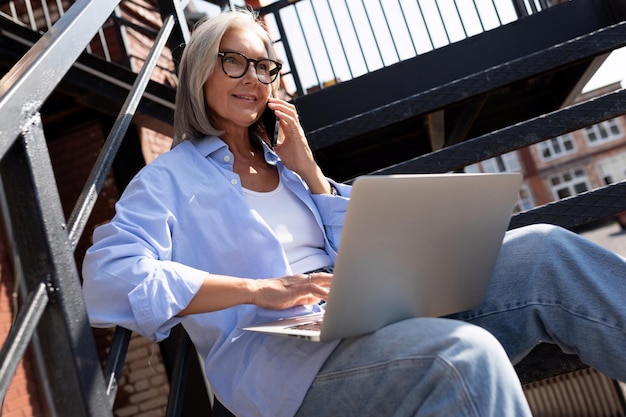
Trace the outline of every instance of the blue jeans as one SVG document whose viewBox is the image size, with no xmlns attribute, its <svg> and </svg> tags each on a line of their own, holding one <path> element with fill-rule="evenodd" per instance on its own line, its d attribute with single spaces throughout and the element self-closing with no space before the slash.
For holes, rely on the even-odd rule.
<svg viewBox="0 0 626 417">
<path fill-rule="evenodd" d="M 326 415 L 349 416 L 531 416 L 512 363 L 518 362 L 539 342 L 557 343 L 565 352 L 577 353 L 584 362 L 615 379 L 626 381 L 626 260 L 566 230 L 546 225 L 535 225 L 507 232 L 485 301 L 479 308 L 444 318 L 407 320 L 386 327 L 374 333 L 342 341 L 324 365 L 310 388 L 298 413 L 297 417 Z"/>
</svg>

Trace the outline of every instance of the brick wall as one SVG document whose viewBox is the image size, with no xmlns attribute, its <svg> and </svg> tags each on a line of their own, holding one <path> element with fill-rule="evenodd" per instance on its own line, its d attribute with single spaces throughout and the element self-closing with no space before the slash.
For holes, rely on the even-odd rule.
<svg viewBox="0 0 626 417">
<path fill-rule="evenodd" d="M 159 417 L 165 414 L 169 389 L 169 384 L 158 345 L 153 343 L 149 339 L 133 333 L 120 378 L 118 391 L 114 405 L 114 415 L 118 417 Z M 94 334 L 103 363 L 113 335 L 113 329 L 94 329 Z"/>
<path fill-rule="evenodd" d="M 2 417 L 18 417 L 43 416 L 42 411 L 38 397 L 38 393 L 29 354 L 27 353 L 24 360 L 20 361 L 7 393 L 4 404 L 2 404 L 1 413 Z M 13 313 L 12 304 L 14 285 L 14 277 L 11 266 L 10 257 L 7 247 L 3 238 L 5 234 L 0 235 L 0 345 L 3 345 L 9 332 L 13 318 Z"/>
<path fill-rule="evenodd" d="M 159 351 L 159 347 L 146 338 L 133 334 L 125 363 L 116 402 L 115 415 L 121 417 L 155 417 L 163 415 L 167 404 L 167 396 L 169 392 L 169 386 L 164 367 Z"/>
<path fill-rule="evenodd" d="M 124 18 L 131 22 L 143 27 L 149 27 L 157 33 L 160 29 L 162 21 L 160 14 L 155 7 L 155 0 L 136 0 L 132 2 L 121 2 L 120 9 Z M 139 72 L 155 39 L 129 26 L 125 28 L 126 38 L 126 42 L 131 68 L 134 72 Z M 163 52 L 157 63 L 157 67 L 151 76 L 152 80 L 162 84 L 173 86 L 177 86 L 177 79 L 174 73 L 174 66 L 170 50 L 166 47 Z"/>
</svg>

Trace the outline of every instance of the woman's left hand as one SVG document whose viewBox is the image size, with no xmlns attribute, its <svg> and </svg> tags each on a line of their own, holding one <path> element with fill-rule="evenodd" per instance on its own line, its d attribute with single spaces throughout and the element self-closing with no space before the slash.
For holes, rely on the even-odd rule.
<svg viewBox="0 0 626 417">
<path fill-rule="evenodd" d="M 280 127 L 277 145 L 275 151 L 288 168 L 299 173 L 302 170 L 310 169 L 312 165 L 316 165 L 311 151 L 305 136 L 303 128 L 300 124 L 298 114 L 294 105 L 285 101 L 274 98 L 270 98 L 268 107 L 275 112 L 276 117 L 280 118 Z"/>
<path fill-rule="evenodd" d="M 269 98 L 268 105 L 270 109 L 275 111 L 275 115 L 280 119 L 280 129 L 277 143 L 275 150 L 287 168 L 299 174 L 309 186 L 313 193 L 326 193 L 330 192 L 330 187 L 321 170 L 315 161 L 313 153 L 309 146 L 303 129 L 300 123 L 296 107 L 292 104 L 280 99 L 273 98 Z"/>
</svg>

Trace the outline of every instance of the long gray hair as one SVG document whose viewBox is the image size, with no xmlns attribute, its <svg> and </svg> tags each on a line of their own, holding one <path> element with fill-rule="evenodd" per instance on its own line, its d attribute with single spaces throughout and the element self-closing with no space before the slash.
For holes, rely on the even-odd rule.
<svg viewBox="0 0 626 417">
<path fill-rule="evenodd" d="M 185 47 L 179 67 L 179 83 L 176 96 L 174 118 L 174 146 L 186 139 L 212 135 L 220 135 L 224 132 L 219 130 L 213 125 L 211 112 L 206 103 L 203 86 L 210 75 L 218 65 L 218 59 L 219 46 L 224 35 L 230 29 L 248 29 L 256 33 L 264 43 L 268 54 L 268 58 L 276 60 L 275 54 L 269 34 L 262 25 L 253 11 L 244 9 L 222 13 L 216 16 L 199 21 L 193 28 L 189 41 Z M 280 76 L 271 84 L 274 95 L 279 85 Z"/>
</svg>

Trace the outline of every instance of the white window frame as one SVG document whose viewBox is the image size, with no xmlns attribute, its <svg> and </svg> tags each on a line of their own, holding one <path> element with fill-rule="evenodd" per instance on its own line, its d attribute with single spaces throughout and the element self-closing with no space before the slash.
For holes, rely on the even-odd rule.
<svg viewBox="0 0 626 417">
<path fill-rule="evenodd" d="M 524 183 L 521 187 L 518 195 L 518 199 L 514 211 L 516 212 L 529 210 L 535 206 L 535 204 L 530 187 Z"/>
<path fill-rule="evenodd" d="M 595 146 L 623 137 L 623 132 L 617 119 L 613 118 L 593 125 L 583 129 L 586 141 L 591 146 Z"/>
<path fill-rule="evenodd" d="M 481 163 L 484 172 L 490 173 L 509 172 L 520 172 L 521 168 L 519 160 L 516 151 L 512 151 L 483 161 Z"/>
<path fill-rule="evenodd" d="M 621 152 L 621 153 L 604 158 L 596 163 L 596 169 L 599 175 L 605 184 L 606 185 L 614 183 L 626 179 L 626 152 Z"/>
<path fill-rule="evenodd" d="M 535 145 L 540 157 L 543 162 L 554 160 L 577 151 L 576 143 L 572 135 L 568 133 L 539 143 Z"/>
<path fill-rule="evenodd" d="M 575 168 L 550 176 L 548 180 L 549 185 L 555 200 L 559 200 L 567 197 L 574 196 L 586 191 L 591 190 L 591 184 L 584 168 Z M 568 195 L 561 196 L 560 192 L 567 189 Z M 580 189 L 581 184 L 585 188 L 584 190 Z"/>
</svg>

